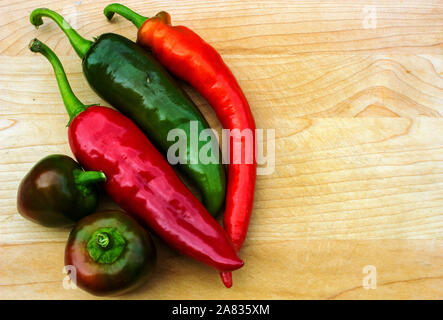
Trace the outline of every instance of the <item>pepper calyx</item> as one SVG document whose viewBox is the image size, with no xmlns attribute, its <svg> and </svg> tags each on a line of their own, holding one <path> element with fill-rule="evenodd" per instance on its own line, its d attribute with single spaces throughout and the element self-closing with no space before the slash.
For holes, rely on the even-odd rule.
<svg viewBox="0 0 443 320">
<path fill-rule="evenodd" d="M 95 239 L 97 244 L 104 249 L 108 249 L 108 248 L 112 247 L 112 239 L 108 233 L 106 232 L 102 232 L 97 234 Z"/>
<path fill-rule="evenodd" d="M 111 264 L 115 262 L 120 257 L 124 250 L 126 246 L 126 241 L 117 229 L 113 227 L 103 227 L 95 231 L 89 240 L 86 248 L 91 258 L 96 262 L 102 264 Z"/>
</svg>

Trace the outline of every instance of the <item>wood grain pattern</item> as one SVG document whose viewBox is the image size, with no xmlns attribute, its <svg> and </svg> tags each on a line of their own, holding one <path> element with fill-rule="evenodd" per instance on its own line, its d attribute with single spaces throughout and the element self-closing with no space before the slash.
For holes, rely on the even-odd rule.
<svg viewBox="0 0 443 320">
<path fill-rule="evenodd" d="M 321 1 L 135 1 L 120 1 L 147 16 L 161 10 L 170 11 L 174 24 L 184 24 L 195 30 L 219 50 L 239 81 L 250 103 L 259 128 L 275 129 L 275 173 L 258 177 L 254 212 L 247 241 L 241 253 L 247 266 L 235 273 L 235 285 L 230 291 L 223 288 L 215 272 L 173 252 L 156 239 L 160 255 L 155 277 L 146 286 L 122 298 L 167 299 L 215 299 L 318 298 L 322 299 L 443 298 L 443 102 L 443 3 L 439 1 L 370 1 L 377 14 L 377 28 L 365 29 L 363 24 L 366 1 L 325 2 Z M 105 32 L 115 32 L 135 40 L 135 27 L 121 18 L 109 24 L 101 13 L 107 1 L 3 1 L 0 6 L 0 207 L 0 299 L 64 298 L 69 299 L 95 298 L 79 290 L 63 289 L 63 250 L 69 229 L 44 229 L 25 220 L 16 212 L 16 191 L 21 178 L 43 156 L 54 153 L 71 154 L 66 137 L 67 117 L 50 66 L 43 57 L 30 53 L 26 45 L 36 36 L 54 49 L 62 61 L 75 92 L 84 103 L 107 103 L 99 99 L 86 84 L 79 60 L 63 34 L 48 20 L 36 31 L 27 19 L 32 9 L 44 6 L 58 11 L 68 17 L 81 34 L 90 38 Z M 190 87 L 183 84 L 214 128 L 221 128 L 208 104 Z M 363 267 L 374 265 L 377 271 L 377 290 L 363 288 Z M 102 207 L 114 206 L 107 198 Z"/>
</svg>

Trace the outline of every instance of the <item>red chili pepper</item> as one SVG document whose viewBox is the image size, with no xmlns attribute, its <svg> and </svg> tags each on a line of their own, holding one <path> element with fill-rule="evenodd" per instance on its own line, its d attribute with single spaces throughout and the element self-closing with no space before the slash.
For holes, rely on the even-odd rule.
<svg viewBox="0 0 443 320">
<path fill-rule="evenodd" d="M 255 124 L 253 116 L 246 98 L 234 76 L 217 51 L 193 31 L 183 26 L 171 26 L 170 15 L 166 12 L 160 12 L 154 17 L 149 19 L 133 12 L 129 9 L 119 4 L 113 4 L 106 7 L 104 13 L 110 20 L 115 11 L 130 20 L 139 28 L 137 42 L 141 45 L 151 50 L 156 58 L 171 72 L 189 83 L 207 100 L 214 110 L 223 127 L 229 129 L 251 129 L 253 137 L 252 143 L 246 143 L 246 139 L 242 138 L 242 149 L 253 156 L 253 164 L 234 164 L 232 160 L 232 149 L 233 145 L 231 142 L 231 161 L 229 166 L 226 205 L 224 220 L 224 226 L 237 250 L 241 248 L 246 236 L 252 209 L 256 176 L 255 147 Z M 232 286 L 232 275 L 226 273 L 221 275 L 224 283 L 227 287 Z"/>
<path fill-rule="evenodd" d="M 181 181 L 172 168 L 141 131 L 129 118 L 110 108 L 98 106 L 84 106 L 72 93 L 60 62 L 53 52 L 41 42 L 34 40 L 30 45 L 31 51 L 43 53 L 53 65 L 62 96 L 71 119 L 68 132 L 71 150 L 80 163 L 86 168 L 99 168 L 106 176 L 105 189 L 115 202 L 142 222 L 146 224 L 170 246 L 188 256 L 222 271 L 229 271 L 237 269 L 243 265 L 225 231 Z"/>
</svg>

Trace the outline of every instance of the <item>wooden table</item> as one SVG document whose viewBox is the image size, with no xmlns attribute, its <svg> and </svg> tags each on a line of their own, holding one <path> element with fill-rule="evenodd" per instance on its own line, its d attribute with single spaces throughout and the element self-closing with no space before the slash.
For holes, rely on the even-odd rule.
<svg viewBox="0 0 443 320">
<path fill-rule="evenodd" d="M 273 174 L 258 176 L 254 210 L 248 237 L 241 254 L 247 264 L 234 275 L 234 287 L 229 290 L 223 287 L 216 272 L 174 252 L 157 240 L 159 256 L 155 277 L 142 288 L 120 298 L 167 299 L 282 299 L 443 298 L 443 44 L 443 5 L 442 1 L 338 1 L 194 1 L 120 1 L 144 15 L 151 15 L 161 10 L 170 11 L 174 24 L 183 24 L 196 31 L 219 51 L 238 79 L 249 100 L 258 128 L 275 129 L 275 170 Z M 63 289 L 63 252 L 69 229 L 45 229 L 24 220 L 16 211 L 16 190 L 21 179 L 34 163 L 46 155 L 56 153 L 71 154 L 67 140 L 67 116 L 49 63 L 41 56 L 33 54 L 27 48 L 29 41 L 36 36 L 55 50 L 65 67 L 74 91 L 85 104 L 106 103 L 97 98 L 85 81 L 79 60 L 66 38 L 54 23 L 48 20 L 36 31 L 28 21 L 31 10 L 44 5 L 65 15 L 83 36 L 90 38 L 106 32 L 117 32 L 135 41 L 136 29 L 122 17 L 109 24 L 101 12 L 108 1 L 1 0 L 0 5 L 0 209 L 0 299 L 37 298 L 89 299 L 94 297 L 77 289 Z M 213 126 L 221 128 L 206 102 L 190 88 L 185 87 Z"/>
</svg>

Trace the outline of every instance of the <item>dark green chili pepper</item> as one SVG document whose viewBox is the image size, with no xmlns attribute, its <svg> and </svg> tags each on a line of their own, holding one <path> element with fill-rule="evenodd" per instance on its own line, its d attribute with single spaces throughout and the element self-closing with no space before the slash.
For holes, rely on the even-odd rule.
<svg viewBox="0 0 443 320">
<path fill-rule="evenodd" d="M 182 129 L 186 135 L 186 143 L 187 149 L 185 163 L 178 163 L 178 167 L 200 192 L 202 196 L 202 202 L 210 213 L 215 216 L 219 211 L 224 202 L 226 185 L 224 170 L 216 139 L 212 136 L 212 143 L 216 145 L 215 155 L 208 152 L 213 159 L 212 163 L 201 163 L 199 155 L 200 151 L 210 149 L 209 145 L 203 148 L 210 141 L 200 141 L 199 137 L 201 132 L 210 126 L 191 100 L 162 66 L 155 60 L 151 54 L 140 47 L 135 43 L 119 35 L 110 33 L 101 35 L 93 42 L 83 38 L 58 14 L 48 9 L 39 8 L 33 11 L 30 17 L 31 23 L 37 26 L 41 25 L 43 16 L 48 17 L 55 21 L 68 37 L 76 52 L 82 60 L 83 70 L 87 80 L 96 93 L 138 124 L 138 125 L 162 153 L 166 155 L 169 149 L 176 141 L 168 141 L 168 133 L 174 129 Z M 197 135 L 193 137 L 190 133 L 195 126 Z M 192 148 L 191 141 L 194 137 L 197 148 Z"/>
<path fill-rule="evenodd" d="M 92 213 L 96 210 L 98 203 L 98 197 L 95 183 L 105 181 L 105 175 L 101 172 L 91 171 L 85 172 L 78 163 L 68 156 L 62 155 L 50 155 L 39 161 L 27 174 L 21 182 L 18 190 L 17 205 L 19 213 L 24 217 L 39 224 L 50 227 L 59 227 L 71 225 L 82 218 Z"/>
</svg>

